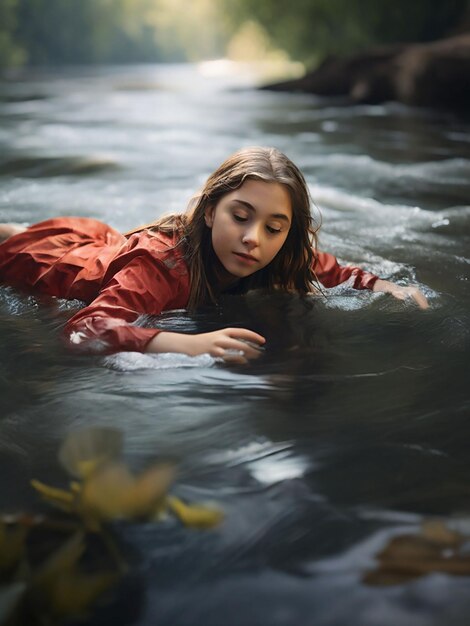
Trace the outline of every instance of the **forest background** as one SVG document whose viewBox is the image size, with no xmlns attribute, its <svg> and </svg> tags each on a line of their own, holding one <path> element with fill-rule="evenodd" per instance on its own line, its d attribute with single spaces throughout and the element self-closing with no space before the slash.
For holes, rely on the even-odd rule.
<svg viewBox="0 0 470 626">
<path fill-rule="evenodd" d="M 312 68 L 329 54 L 345 55 L 381 44 L 400 42 L 425 42 L 470 30 L 470 0 L 306 0 L 287 3 L 278 0 L 157 0 L 0 0 L 0 68 L 4 71 L 28 66 L 138 63 L 199 61 L 224 57 L 239 60 L 289 59 L 302 62 L 306 68 Z"/>
</svg>

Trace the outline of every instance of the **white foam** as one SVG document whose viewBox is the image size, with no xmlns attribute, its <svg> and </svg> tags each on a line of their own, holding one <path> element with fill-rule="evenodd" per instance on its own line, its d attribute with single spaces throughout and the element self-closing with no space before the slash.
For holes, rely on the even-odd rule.
<svg viewBox="0 0 470 626">
<path fill-rule="evenodd" d="M 307 462 L 303 457 L 294 454 L 292 450 L 292 443 L 288 442 L 275 443 L 267 440 L 265 441 L 255 441 L 238 448 L 211 455 L 207 462 L 214 463 L 222 463 L 230 466 L 245 465 L 249 472 L 257 481 L 268 485 L 287 480 L 291 480 L 303 476 L 308 469 L 312 467 L 311 459 Z"/>
<path fill-rule="evenodd" d="M 119 371 L 133 371 L 143 369 L 152 369 L 156 370 L 165 369 L 183 368 L 210 367 L 216 363 L 216 359 L 207 354 L 192 357 L 184 354 L 171 353 L 153 354 L 146 354 L 135 352 L 121 352 L 103 358 L 103 364 L 107 367 Z"/>
<path fill-rule="evenodd" d="M 292 443 L 288 442 L 274 443 L 268 439 L 261 441 L 254 441 L 234 449 L 229 449 L 219 453 L 212 454 L 207 461 L 211 463 L 221 463 L 233 465 L 249 462 L 253 462 L 274 454 L 288 450 L 292 447 Z"/>
<path fill-rule="evenodd" d="M 359 211 L 368 214 L 374 215 L 379 214 L 383 217 L 384 211 L 392 213 L 395 217 L 401 214 L 405 217 L 409 217 L 411 212 L 415 214 L 422 211 L 419 207 L 411 207 L 407 205 L 388 205 L 380 202 L 372 198 L 360 196 L 331 187 L 314 185 L 309 186 L 315 204 L 323 208 L 322 205 L 328 208 L 341 211 Z"/>
<path fill-rule="evenodd" d="M 276 454 L 278 455 L 263 458 L 253 462 L 248 465 L 249 470 L 253 477 L 260 482 L 268 485 L 283 481 L 302 477 L 311 465 L 304 458 L 290 456 L 289 453 Z"/>
<path fill-rule="evenodd" d="M 311 155 L 304 159 L 302 166 L 317 167 L 346 168 L 349 173 L 353 172 L 362 175 L 366 173 L 369 180 L 387 179 L 396 180 L 401 178 L 447 184 L 452 183 L 466 183 L 470 172 L 470 161 L 462 158 L 452 158 L 433 161 L 400 164 L 384 162 L 373 158 L 367 155 L 360 155 L 337 153 L 326 155 Z"/>
</svg>

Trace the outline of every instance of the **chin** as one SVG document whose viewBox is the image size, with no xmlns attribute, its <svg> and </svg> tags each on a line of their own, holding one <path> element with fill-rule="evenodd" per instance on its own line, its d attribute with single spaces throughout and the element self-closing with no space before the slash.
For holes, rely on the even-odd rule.
<svg viewBox="0 0 470 626">
<path fill-rule="evenodd" d="M 258 270 L 259 272 L 259 268 L 255 270 L 251 271 L 247 269 L 248 270 L 241 270 L 238 268 L 232 271 L 228 270 L 227 271 L 233 276 L 238 279 L 245 278 L 254 275 Z"/>
</svg>

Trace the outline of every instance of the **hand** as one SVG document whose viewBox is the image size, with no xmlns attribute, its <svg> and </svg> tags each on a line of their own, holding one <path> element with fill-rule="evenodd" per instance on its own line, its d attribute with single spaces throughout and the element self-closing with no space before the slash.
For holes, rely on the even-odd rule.
<svg viewBox="0 0 470 626">
<path fill-rule="evenodd" d="M 399 300 L 405 300 L 410 297 L 420 308 L 425 309 L 429 308 L 429 304 L 423 293 L 415 286 L 401 286 L 386 280 L 379 279 L 375 283 L 372 290 L 375 292 L 380 292 L 389 293 Z"/>
<path fill-rule="evenodd" d="M 261 352 L 260 348 L 265 342 L 264 337 L 252 331 L 242 328 L 227 328 L 211 332 L 192 335 L 179 333 L 161 332 L 150 341 L 147 347 L 147 352 L 174 352 L 183 353 L 193 356 L 207 353 L 216 358 L 222 358 L 225 362 L 245 364 L 250 360 L 260 357 Z"/>
</svg>

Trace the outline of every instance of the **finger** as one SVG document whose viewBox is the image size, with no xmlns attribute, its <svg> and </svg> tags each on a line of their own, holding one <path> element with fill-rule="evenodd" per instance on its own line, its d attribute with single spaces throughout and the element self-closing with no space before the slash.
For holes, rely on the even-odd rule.
<svg viewBox="0 0 470 626">
<path fill-rule="evenodd" d="M 240 346 L 240 348 L 247 357 L 251 359 L 260 357 L 263 352 L 262 347 L 257 344 L 250 343 L 243 340 L 239 340 L 238 343 Z"/>
<path fill-rule="evenodd" d="M 261 345 L 265 344 L 266 341 L 264 337 L 255 332 L 248 329 L 242 328 L 228 328 L 224 330 L 227 332 L 228 336 L 237 339 L 239 339 Z"/>
<path fill-rule="evenodd" d="M 235 339 L 228 337 L 220 339 L 218 343 L 219 346 L 226 350 L 232 350 L 240 352 L 250 359 L 257 358 L 261 355 L 261 351 L 258 347 L 249 345 L 246 342 Z"/>
<path fill-rule="evenodd" d="M 429 308 L 429 304 L 426 298 L 419 289 L 413 287 L 409 288 L 396 289 L 391 292 L 394 297 L 403 301 L 407 299 L 407 298 L 411 298 L 420 308 L 425 309 Z"/>
</svg>

